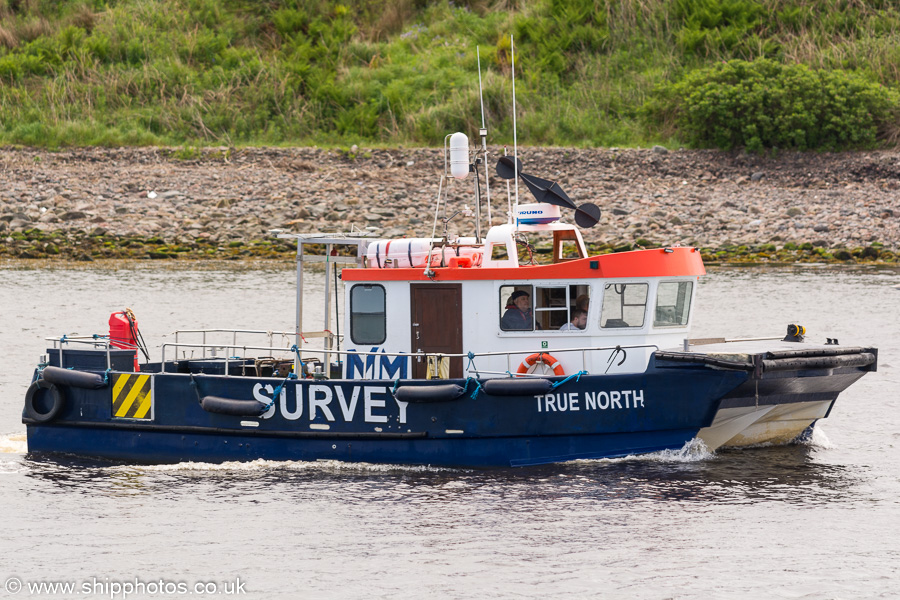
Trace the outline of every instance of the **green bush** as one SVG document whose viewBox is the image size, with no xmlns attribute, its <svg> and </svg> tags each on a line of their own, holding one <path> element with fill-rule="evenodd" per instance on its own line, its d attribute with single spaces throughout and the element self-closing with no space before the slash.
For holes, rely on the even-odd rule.
<svg viewBox="0 0 900 600">
<path fill-rule="evenodd" d="M 900 100 L 897 93 L 858 74 L 844 71 L 813 70 L 804 65 L 784 65 L 765 58 L 750 62 L 738 60 L 692 71 L 680 80 L 660 88 L 655 99 L 646 105 L 647 113 L 657 120 L 674 119 L 683 137 L 693 146 L 727 148 L 744 147 L 755 152 L 765 148 L 828 149 L 868 147 L 875 144 L 880 128 L 891 126 L 896 116 Z"/>
</svg>

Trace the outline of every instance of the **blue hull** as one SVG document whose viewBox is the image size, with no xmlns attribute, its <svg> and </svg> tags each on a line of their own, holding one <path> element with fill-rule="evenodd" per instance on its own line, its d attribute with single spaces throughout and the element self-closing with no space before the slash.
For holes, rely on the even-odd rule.
<svg viewBox="0 0 900 600">
<path fill-rule="evenodd" d="M 154 372 L 143 380 L 144 390 L 129 392 L 131 373 L 112 373 L 108 386 L 100 390 L 61 385 L 64 406 L 46 423 L 26 416 L 29 452 L 63 453 L 145 463 L 246 461 L 251 460 L 333 460 L 377 463 L 480 467 L 506 467 L 621 456 L 680 448 L 713 420 L 722 398 L 747 380 L 746 372 L 720 371 L 688 366 L 662 369 L 651 366 L 644 374 L 584 376 L 577 380 L 550 379 L 561 384 L 544 395 L 490 395 L 474 380 L 453 380 L 464 392 L 453 398 L 419 395 L 424 401 L 400 401 L 397 387 L 426 387 L 436 382 L 371 380 L 290 381 L 263 415 L 241 416 L 211 412 L 202 399 L 231 399 L 266 406 L 282 379 Z M 122 401 L 125 395 L 132 403 L 130 410 Z"/>
<path fill-rule="evenodd" d="M 387 464 L 425 464 L 437 466 L 496 467 L 525 466 L 584 459 L 610 458 L 681 448 L 697 434 L 696 429 L 655 432 L 561 436 L 474 439 L 395 439 L 384 440 L 308 439 L 296 440 L 218 432 L 202 433 L 162 431 L 140 432 L 117 429 L 98 429 L 88 426 L 50 426 L 29 426 L 28 437 L 29 453 L 65 453 L 138 463 L 154 463 L 250 461 L 260 459 L 279 461 L 303 461 L 330 460 Z"/>
</svg>

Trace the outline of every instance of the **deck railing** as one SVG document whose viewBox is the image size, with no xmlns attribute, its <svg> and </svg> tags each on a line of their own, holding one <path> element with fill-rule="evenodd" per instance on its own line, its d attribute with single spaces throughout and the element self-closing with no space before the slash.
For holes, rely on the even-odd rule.
<svg viewBox="0 0 900 600">
<path fill-rule="evenodd" d="M 89 345 L 95 348 L 102 348 L 105 350 L 107 365 L 107 369 L 112 369 L 112 363 L 110 349 L 123 350 L 139 350 L 136 345 L 116 340 L 114 347 L 107 336 L 96 335 L 86 336 L 70 336 L 64 335 L 57 338 L 48 337 L 44 340 L 53 343 L 52 349 L 59 349 L 60 368 L 65 368 L 64 357 L 65 350 L 63 346 L 69 343 L 76 344 Z M 49 364 L 49 356 L 47 361 Z"/>
<path fill-rule="evenodd" d="M 189 330 L 178 330 L 174 331 L 175 343 L 179 344 L 179 337 L 189 334 L 201 334 L 201 344 L 189 344 L 203 349 L 203 358 L 205 358 L 207 349 L 215 353 L 215 349 L 228 347 L 235 348 L 244 346 L 237 343 L 238 335 L 264 336 L 268 338 L 268 347 L 276 351 L 274 344 L 274 338 L 279 335 L 283 339 L 296 338 L 297 331 L 250 330 L 246 329 L 193 329 Z M 301 332 L 300 336 L 303 340 L 312 339 L 318 339 L 329 340 L 333 343 L 343 337 L 328 331 L 315 331 L 311 332 Z M 207 334 L 231 334 L 231 345 L 226 345 L 208 342 Z"/>
<path fill-rule="evenodd" d="M 454 358 L 471 359 L 465 370 L 465 374 L 511 375 L 518 366 L 519 358 L 533 354 L 551 354 L 547 349 L 484 352 L 476 353 L 381 352 L 311 348 L 283 347 L 274 345 L 274 337 L 291 338 L 298 334 L 294 331 L 252 330 L 240 329 L 198 329 L 174 331 L 175 341 L 161 344 L 161 370 L 165 370 L 167 349 L 191 349 L 203 351 L 200 357 L 176 356 L 173 362 L 177 364 L 180 360 L 211 359 L 223 359 L 226 375 L 230 374 L 230 362 L 260 357 L 247 355 L 248 351 L 267 352 L 272 359 L 276 353 L 290 355 L 282 360 L 293 360 L 294 373 L 300 373 L 302 362 L 324 363 L 317 356 L 328 358 L 332 355 L 344 358 L 354 356 L 403 357 L 410 360 L 447 359 Z M 112 367 L 111 350 L 124 349 L 138 349 L 135 345 L 117 341 L 112 343 L 107 336 L 100 335 L 84 336 L 64 336 L 45 339 L 59 349 L 60 366 L 65 369 L 64 344 L 82 344 L 104 349 L 106 355 L 107 369 Z M 553 348 L 552 355 L 581 354 L 581 370 L 587 371 L 588 353 L 610 352 L 610 364 L 618 351 L 660 349 L 656 344 L 637 344 L 566 348 Z M 474 363 L 476 358 L 505 356 L 506 371 L 479 369 Z M 716 338 L 710 339 L 685 340 L 691 345 L 701 345 L 711 343 L 726 343 L 777 338 L 760 338 L 730 339 Z M 329 331 L 302 332 L 301 339 L 339 340 L 338 336 Z M 268 345 L 238 343 L 238 335 L 263 336 L 268 338 Z M 208 343 L 208 335 L 227 334 L 231 336 L 231 343 Z M 201 334 L 201 343 L 180 342 L 179 338 L 189 334 Z M 516 373 L 517 376 L 543 376 L 538 374 Z M 215 354 L 221 350 L 225 356 L 220 357 Z M 325 362 L 324 366 L 327 370 L 330 366 Z"/>
<path fill-rule="evenodd" d="M 395 352 L 347 351 L 329 350 L 327 353 L 344 357 L 355 356 L 399 357 L 411 359 L 446 359 L 455 358 L 472 359 L 466 369 L 466 374 L 510 375 L 517 366 L 519 359 L 515 365 L 512 361 L 515 356 L 521 357 L 537 353 L 550 354 L 547 349 L 541 350 L 525 350 L 472 353 L 409 353 Z M 166 361 L 166 349 L 189 348 L 199 348 L 208 349 L 221 349 L 226 351 L 225 356 L 215 358 L 223 360 L 226 375 L 230 373 L 230 361 L 245 360 L 253 357 L 245 355 L 249 351 L 267 351 L 271 354 L 278 353 L 289 353 L 294 355 L 294 373 L 299 373 L 301 369 L 300 364 L 303 355 L 325 355 L 325 350 L 297 350 L 293 348 L 268 346 L 178 343 L 163 343 L 161 349 L 163 366 Z M 623 350 L 651 349 L 658 350 L 658 346 L 654 344 L 625 345 L 567 348 L 553 348 L 553 354 L 577 353 L 581 354 L 582 370 L 586 370 L 588 352 L 609 352 L 613 353 Z M 507 371 L 479 370 L 473 363 L 476 358 L 501 356 L 506 358 Z M 542 376 L 537 374 L 517 374 L 517 376 Z M 180 362 L 176 357 L 174 363 Z"/>
</svg>

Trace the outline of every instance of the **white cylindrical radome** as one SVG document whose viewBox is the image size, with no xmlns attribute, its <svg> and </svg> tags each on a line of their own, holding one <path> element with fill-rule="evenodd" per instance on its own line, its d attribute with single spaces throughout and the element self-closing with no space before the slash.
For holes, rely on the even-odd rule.
<svg viewBox="0 0 900 600">
<path fill-rule="evenodd" d="M 450 136 L 450 166 L 451 176 L 458 179 L 462 179 L 466 178 L 469 172 L 469 154 L 468 139 L 466 135 L 460 132 L 456 132 Z"/>
</svg>

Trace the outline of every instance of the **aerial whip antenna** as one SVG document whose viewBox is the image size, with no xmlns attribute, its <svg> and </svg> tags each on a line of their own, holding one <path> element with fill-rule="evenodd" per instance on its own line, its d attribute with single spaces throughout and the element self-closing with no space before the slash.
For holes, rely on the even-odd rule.
<svg viewBox="0 0 900 600">
<path fill-rule="evenodd" d="M 507 201 L 507 207 L 508 223 L 512 225 L 513 214 L 511 201 L 511 197 L 510 182 L 508 177 L 506 181 Z M 508 147 L 504 145 L 503 157 L 508 157 Z M 500 160 L 504 159 L 502 158 Z"/>
<path fill-rule="evenodd" d="M 515 90 L 515 65 L 513 36 L 510 34 L 510 46 L 512 85 L 513 116 L 514 152 L 512 157 L 506 155 L 506 150 L 497 163 L 496 170 L 499 177 L 507 180 L 507 190 L 509 190 L 509 179 L 515 179 L 515 208 L 510 217 L 516 216 L 516 228 L 519 224 L 518 213 L 519 209 L 518 188 L 518 181 L 520 177 L 539 203 L 543 203 L 568 208 L 574 211 L 574 217 L 577 225 L 584 228 L 592 227 L 600 221 L 601 211 L 594 203 L 575 204 L 556 182 L 544 179 L 521 172 L 522 164 L 517 155 L 516 105 Z"/>
<path fill-rule="evenodd" d="M 513 103 L 513 118 L 514 140 L 514 177 L 515 181 L 514 185 L 515 189 L 515 213 L 518 214 L 518 168 L 520 164 L 517 155 L 517 140 L 516 117 L 515 73 L 514 46 L 512 33 L 510 34 L 511 54 L 512 97 Z"/>
<path fill-rule="evenodd" d="M 476 51 L 478 64 L 479 84 L 479 91 L 482 122 L 482 126 L 479 132 L 482 139 L 483 152 L 484 156 L 484 164 L 487 165 L 487 148 L 486 144 L 487 130 L 485 122 L 485 113 L 484 109 L 482 79 L 480 64 L 480 49 L 476 45 Z M 486 194 L 488 215 L 489 227 L 492 223 L 492 218 L 489 179 L 487 168 L 485 168 L 486 184 Z"/>
</svg>

